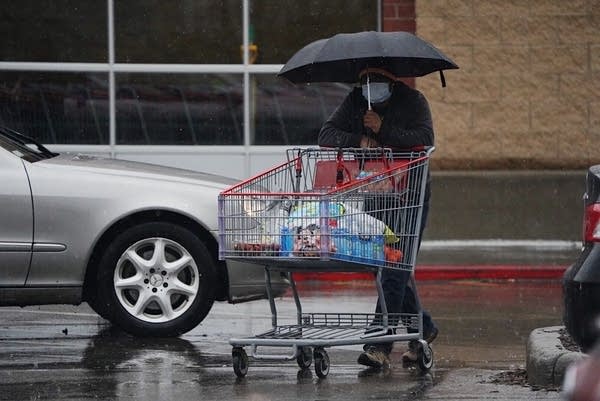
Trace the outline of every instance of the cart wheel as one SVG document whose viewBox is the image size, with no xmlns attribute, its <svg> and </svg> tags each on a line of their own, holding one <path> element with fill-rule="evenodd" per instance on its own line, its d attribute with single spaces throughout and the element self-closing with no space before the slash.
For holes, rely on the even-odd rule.
<svg viewBox="0 0 600 401">
<path fill-rule="evenodd" d="M 232 350 L 232 356 L 233 368 L 236 376 L 241 378 L 246 376 L 248 369 L 249 362 L 248 357 L 244 349 L 240 347 L 234 347 Z"/>
<path fill-rule="evenodd" d="M 315 348 L 314 353 L 315 372 L 319 378 L 324 378 L 329 374 L 330 361 L 327 352 L 322 348 Z"/>
<path fill-rule="evenodd" d="M 420 344 L 418 348 L 418 366 L 422 371 L 426 371 L 430 370 L 433 365 L 433 349 L 428 345 L 422 345 Z"/>
<path fill-rule="evenodd" d="M 312 351 L 310 347 L 299 347 L 299 354 L 296 358 L 296 361 L 300 369 L 308 369 L 312 363 L 313 357 Z"/>
</svg>

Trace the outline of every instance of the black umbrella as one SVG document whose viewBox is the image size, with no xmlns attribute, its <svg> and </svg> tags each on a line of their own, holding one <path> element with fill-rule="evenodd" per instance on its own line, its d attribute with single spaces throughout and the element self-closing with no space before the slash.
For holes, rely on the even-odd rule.
<svg viewBox="0 0 600 401">
<path fill-rule="evenodd" d="M 335 35 L 330 38 L 318 40 L 307 45 L 294 54 L 281 70 L 278 75 L 283 77 L 294 83 L 327 82 L 337 82 L 354 83 L 358 81 L 359 72 L 368 67 L 375 68 L 383 68 L 398 77 L 416 77 L 423 76 L 436 71 L 440 71 L 443 87 L 445 83 L 442 71 L 448 69 L 459 69 L 457 65 L 434 46 L 420 38 L 408 32 L 380 32 L 371 31 Z"/>
</svg>

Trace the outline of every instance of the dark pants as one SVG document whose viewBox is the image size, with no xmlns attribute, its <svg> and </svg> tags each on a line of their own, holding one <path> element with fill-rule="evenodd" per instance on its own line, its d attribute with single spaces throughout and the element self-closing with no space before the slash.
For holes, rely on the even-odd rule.
<svg viewBox="0 0 600 401">
<path fill-rule="evenodd" d="M 401 313 L 418 314 L 420 311 L 420 304 L 416 290 L 409 285 L 411 272 L 402 270 L 388 269 L 383 268 L 382 273 L 381 282 L 383 289 L 385 303 L 388 313 Z M 418 246 L 420 248 L 421 239 L 427 222 L 429 210 L 430 190 L 429 182 L 427 183 L 419 231 Z M 435 326 L 430 314 L 423 309 L 423 334 L 425 338 L 433 330 Z M 378 216 L 373 217 L 382 217 L 384 222 L 397 233 L 398 231 L 398 220 L 394 217 L 392 222 L 390 217 Z M 394 343 L 378 343 L 377 346 L 382 348 L 383 352 L 390 353 Z M 375 313 L 381 313 L 380 304 L 378 299 Z M 416 332 L 416 330 L 409 328 L 408 332 Z"/>
</svg>

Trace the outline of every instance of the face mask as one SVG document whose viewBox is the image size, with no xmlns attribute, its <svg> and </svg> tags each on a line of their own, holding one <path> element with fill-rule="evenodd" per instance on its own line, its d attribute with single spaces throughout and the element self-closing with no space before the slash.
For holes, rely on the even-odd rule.
<svg viewBox="0 0 600 401">
<path fill-rule="evenodd" d="M 386 101 L 391 95 L 390 84 L 383 82 L 373 82 L 369 84 L 370 86 L 370 99 L 371 103 L 380 103 Z M 368 100 L 368 92 L 367 83 L 362 86 L 362 94 L 364 98 Z"/>
</svg>

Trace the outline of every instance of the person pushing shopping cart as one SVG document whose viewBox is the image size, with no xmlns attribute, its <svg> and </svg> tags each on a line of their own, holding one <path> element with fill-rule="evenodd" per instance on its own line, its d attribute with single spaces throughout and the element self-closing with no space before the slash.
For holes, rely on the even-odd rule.
<svg viewBox="0 0 600 401">
<path fill-rule="evenodd" d="M 319 133 L 318 144 L 323 147 L 348 148 L 356 147 L 365 148 L 417 149 L 434 145 L 434 133 L 430 110 L 426 98 L 418 91 L 409 87 L 388 71 L 380 68 L 366 68 L 359 73 L 360 87 L 354 88 L 323 125 Z M 419 313 L 420 304 L 416 288 L 411 288 L 410 271 L 384 269 L 381 280 L 386 305 L 389 313 Z M 390 363 L 389 357 L 394 343 L 383 342 L 375 344 L 366 344 L 358 359 L 358 363 L 375 368 L 382 368 Z M 429 313 L 423 310 L 423 338 L 429 344 L 437 337 L 438 330 Z M 419 232 L 419 245 L 427 222 L 430 194 L 430 178 L 428 174 Z M 405 366 L 417 362 L 417 349 L 415 341 L 410 341 L 406 352 L 402 356 L 402 361 Z M 384 221 L 394 232 L 399 230 L 400 219 L 392 213 L 387 213 Z M 378 299 L 376 313 L 381 312 Z M 372 205 L 373 210 L 382 209 L 376 205 Z M 377 213 L 373 212 L 378 219 Z"/>
</svg>

